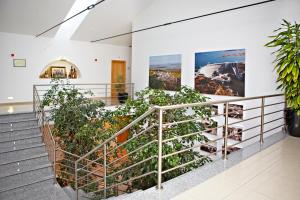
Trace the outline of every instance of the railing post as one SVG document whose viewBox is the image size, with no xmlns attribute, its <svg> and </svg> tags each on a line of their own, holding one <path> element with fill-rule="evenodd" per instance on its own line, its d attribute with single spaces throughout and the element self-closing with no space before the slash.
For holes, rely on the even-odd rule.
<svg viewBox="0 0 300 200">
<path fill-rule="evenodd" d="M 263 135 L 264 133 L 264 111 L 265 103 L 265 99 L 263 96 L 261 99 L 261 118 L 260 133 L 260 143 L 263 143 L 264 141 Z"/>
<path fill-rule="evenodd" d="M 134 83 L 131 83 L 131 98 L 134 99 Z"/>
<path fill-rule="evenodd" d="M 223 159 L 227 160 L 228 158 L 227 152 L 228 144 L 228 110 L 229 104 L 230 103 L 226 102 L 225 107 L 225 128 L 224 143 L 224 155 Z"/>
<path fill-rule="evenodd" d="M 104 180 L 104 197 L 106 200 L 107 192 L 106 190 L 107 186 L 107 179 L 106 181 L 107 173 L 107 159 L 106 155 L 107 151 L 106 152 L 107 148 L 106 150 L 106 144 L 103 145 L 103 151 L 104 159 L 103 163 L 104 162 L 103 166 L 104 168 L 104 176 L 103 174 Z"/>
<path fill-rule="evenodd" d="M 78 161 L 75 161 L 75 184 L 76 196 L 76 200 L 79 200 L 79 196 L 77 195 L 79 195 L 78 190 Z"/>
<path fill-rule="evenodd" d="M 36 107 L 35 109 L 36 104 L 35 91 L 35 85 L 33 85 L 33 111 L 36 117 Z"/>
<path fill-rule="evenodd" d="M 158 171 L 157 175 L 158 177 L 157 184 L 157 189 L 162 189 L 162 158 L 162 141 L 163 125 L 163 111 L 160 107 L 159 112 L 159 121 L 158 138 Z"/>
<path fill-rule="evenodd" d="M 284 122 L 283 133 L 286 134 L 287 132 L 287 102 L 285 96 L 284 99 L 284 109 L 283 116 Z"/>
<path fill-rule="evenodd" d="M 42 123 L 41 121 L 42 125 L 41 123 L 42 127 L 43 131 L 45 128 L 45 114 L 43 110 L 41 110 L 42 116 Z"/>
<path fill-rule="evenodd" d="M 107 106 L 108 98 L 107 100 L 108 96 L 108 86 L 109 85 L 105 84 L 105 103 Z"/>
<path fill-rule="evenodd" d="M 53 162 L 54 178 L 54 183 L 56 183 L 56 145 L 54 140 L 54 147 L 53 158 L 54 159 Z"/>
</svg>

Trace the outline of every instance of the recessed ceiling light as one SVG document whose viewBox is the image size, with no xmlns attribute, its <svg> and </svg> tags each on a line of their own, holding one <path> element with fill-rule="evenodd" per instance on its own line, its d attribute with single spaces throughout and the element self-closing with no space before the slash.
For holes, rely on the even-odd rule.
<svg viewBox="0 0 300 200">
<path fill-rule="evenodd" d="M 13 100 L 15 98 L 11 96 L 10 96 L 6 98 L 9 100 Z"/>
</svg>

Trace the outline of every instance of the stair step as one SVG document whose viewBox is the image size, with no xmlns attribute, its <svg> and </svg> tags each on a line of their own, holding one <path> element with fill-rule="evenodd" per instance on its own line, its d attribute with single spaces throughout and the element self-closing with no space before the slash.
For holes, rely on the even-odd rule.
<svg viewBox="0 0 300 200">
<path fill-rule="evenodd" d="M 39 177 L 45 177 L 53 175 L 53 172 L 51 164 L 45 164 L 47 165 L 37 166 L 33 168 L 28 171 L 22 172 L 20 172 L 16 174 L 0 178 L 0 185 L 2 186 L 0 190 L 0 192 L 2 191 L 9 190 L 12 188 L 17 188 L 21 185 L 24 185 L 28 183 L 36 181 Z"/>
<path fill-rule="evenodd" d="M 18 192 L 12 193 L 14 195 L 12 195 L 5 200 L 76 200 L 74 199 L 70 199 L 59 186 L 58 187 L 56 183 L 54 186 L 52 182 L 52 184 L 47 183 L 49 184 L 44 184 L 41 186 L 37 186 L 34 188 L 30 189 L 30 191 L 22 189 L 24 190 L 21 191 L 20 189 Z M 13 198 L 10 197 L 13 196 Z"/>
<path fill-rule="evenodd" d="M 32 156 L 39 154 L 46 153 L 45 145 L 43 144 L 38 144 L 40 145 L 35 145 L 29 146 L 26 148 L 10 151 L 0 153 L 0 165 L 4 163 L 17 161 Z"/>
<path fill-rule="evenodd" d="M 58 200 L 75 200 L 75 198 L 73 199 L 68 196 L 63 189 L 64 188 L 61 188 L 59 184 L 55 184 L 54 186 L 55 190 L 55 195 L 54 197 L 56 197 L 53 199 Z"/>
<path fill-rule="evenodd" d="M 0 142 L 0 152 L 11 150 L 13 150 L 15 148 L 17 149 L 24 148 L 29 145 L 38 144 L 42 144 L 42 139 L 41 134 L 36 136 L 32 136 L 19 140 L 14 140 L 2 142 Z"/>
<path fill-rule="evenodd" d="M 67 186 L 63 188 L 64 191 L 70 199 L 75 200 L 76 198 L 76 196 L 75 192 L 71 186 Z"/>
<path fill-rule="evenodd" d="M 140 199 L 136 197 L 140 196 L 139 195 L 143 193 L 143 190 L 138 190 L 136 191 L 131 193 L 127 193 L 117 196 L 108 198 L 107 200 L 127 200 L 136 199 Z"/>
<path fill-rule="evenodd" d="M 32 112 L 23 112 L 25 113 L 20 113 L 8 114 L 0 115 L 0 122 L 4 122 L 15 121 L 22 120 L 31 119 L 36 117 L 34 113 Z"/>
<path fill-rule="evenodd" d="M 33 167 L 48 164 L 50 163 L 48 159 L 48 154 L 46 153 L 42 154 L 30 157 L 26 160 L 22 160 L 17 162 L 9 163 L 4 164 L 0 165 L 0 177 L 6 176 L 12 174 L 19 172 L 26 171 L 33 168 Z"/>
<path fill-rule="evenodd" d="M 0 132 L 0 142 L 10 141 L 13 140 L 17 140 L 33 136 L 36 136 L 41 133 L 40 127 L 36 126 L 34 127 L 24 129 L 16 130 L 12 131 Z"/>
<path fill-rule="evenodd" d="M 4 191 L 0 191 L 0 199 L 11 200 L 53 200 L 51 193 L 53 193 L 53 189 L 51 192 L 51 188 L 53 188 L 54 178 L 54 176 L 46 176 L 48 177 L 43 177 L 34 181 L 30 182 L 27 183 L 29 184 L 23 185 L 19 185 L 19 187 L 15 188 L 11 188 L 8 190 Z"/>
<path fill-rule="evenodd" d="M 38 124 L 38 123 L 37 119 L 29 119 L 25 121 L 19 121 L 7 123 L 2 123 L 1 121 L 0 125 L 0 129 L 2 132 L 7 131 L 13 130 L 16 129 L 20 129 L 30 127 L 37 126 Z"/>
</svg>

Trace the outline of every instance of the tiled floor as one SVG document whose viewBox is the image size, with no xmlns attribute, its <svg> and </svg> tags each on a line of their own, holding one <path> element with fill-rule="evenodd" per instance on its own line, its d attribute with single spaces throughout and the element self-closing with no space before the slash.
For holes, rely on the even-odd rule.
<svg viewBox="0 0 300 200">
<path fill-rule="evenodd" d="M 300 200 L 300 138 L 297 138 L 288 136 L 284 139 L 264 150 L 219 174 L 200 184 L 174 197 L 173 200 L 205 199 L 214 200 Z"/>
</svg>

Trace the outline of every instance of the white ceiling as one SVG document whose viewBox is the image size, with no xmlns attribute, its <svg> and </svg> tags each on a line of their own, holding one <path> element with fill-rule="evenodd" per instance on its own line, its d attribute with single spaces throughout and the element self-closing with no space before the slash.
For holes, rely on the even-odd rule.
<svg viewBox="0 0 300 200">
<path fill-rule="evenodd" d="M 63 20 L 70 9 L 75 0 L 0 0 L 0 32 L 7 32 L 12 33 L 32 35 L 36 35 Z M 53 37 L 58 29 L 49 32 L 43 35 L 49 37 Z"/>
<path fill-rule="evenodd" d="M 114 35 L 126 32 L 130 32 L 132 29 L 132 22 L 135 17 L 143 10 L 151 4 L 154 0 L 107 0 L 95 8 L 91 11 L 77 30 L 71 39 L 89 41 Z M 131 35 L 125 36 L 114 39 L 104 41 L 102 42 L 107 43 L 130 46 L 131 42 Z"/>
<path fill-rule="evenodd" d="M 7 32 L 20 34 L 35 35 L 40 33 L 63 20 L 69 11 L 75 1 L 76 0 L 0 0 L 0 32 Z M 132 29 L 132 22 L 139 13 L 151 4 L 155 0 L 107 0 L 100 4 L 90 11 L 79 27 L 72 36 L 71 40 L 90 41 L 126 32 L 130 32 Z M 125 46 L 131 46 L 131 35 L 121 37 L 104 41 L 101 43 L 106 43 Z M 50 37 L 54 37 L 58 29 L 58 27 L 42 36 Z"/>
</svg>

